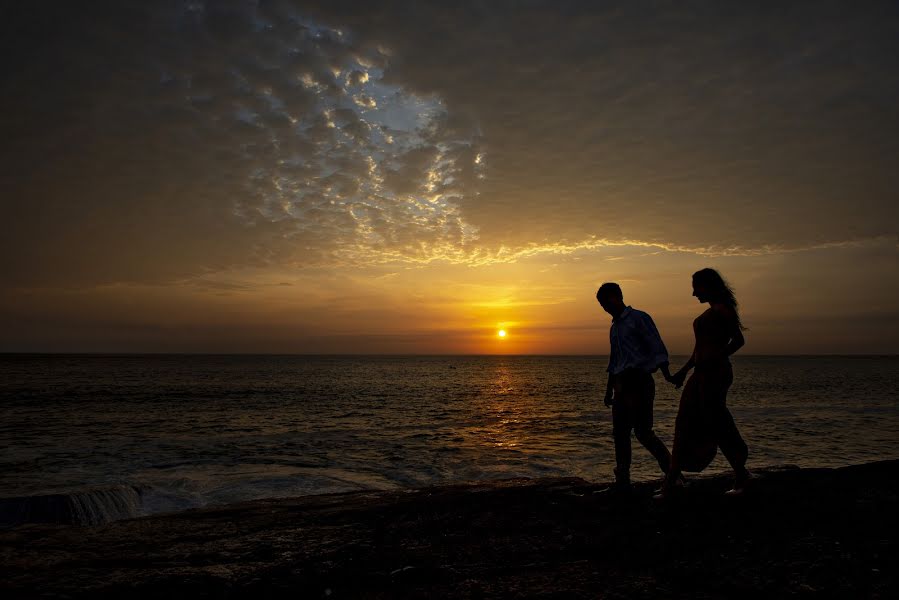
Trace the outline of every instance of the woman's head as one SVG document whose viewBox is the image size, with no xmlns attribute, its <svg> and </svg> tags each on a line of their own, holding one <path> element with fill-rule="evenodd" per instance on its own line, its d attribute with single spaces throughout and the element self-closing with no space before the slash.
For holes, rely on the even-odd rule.
<svg viewBox="0 0 899 600">
<path fill-rule="evenodd" d="M 716 270 L 709 268 L 705 268 L 694 273 L 692 278 L 693 286 L 693 294 L 700 302 L 719 303 L 729 304 L 737 315 L 737 322 L 743 330 L 737 310 L 738 304 L 733 289 L 726 281 Z"/>
<path fill-rule="evenodd" d="M 693 288 L 693 294 L 701 302 L 721 302 L 736 305 L 736 300 L 732 290 L 721 276 L 716 270 L 709 268 L 705 268 L 693 274 L 692 278 Z"/>
</svg>

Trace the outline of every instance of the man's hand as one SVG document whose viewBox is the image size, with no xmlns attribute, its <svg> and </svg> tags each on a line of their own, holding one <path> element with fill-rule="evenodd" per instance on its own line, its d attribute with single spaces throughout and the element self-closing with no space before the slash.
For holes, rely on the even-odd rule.
<svg viewBox="0 0 899 600">
<path fill-rule="evenodd" d="M 614 390 L 613 386 L 609 385 L 606 390 L 604 401 L 604 405 L 611 407 L 614 403 Z"/>
<path fill-rule="evenodd" d="M 664 362 L 659 365 L 659 368 L 662 373 L 665 380 L 671 382 L 671 374 L 669 368 L 669 362 Z"/>
</svg>

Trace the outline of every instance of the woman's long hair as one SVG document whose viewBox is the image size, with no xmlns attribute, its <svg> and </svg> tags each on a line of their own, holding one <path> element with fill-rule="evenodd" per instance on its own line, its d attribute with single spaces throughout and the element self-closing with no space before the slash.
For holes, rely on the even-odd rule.
<svg viewBox="0 0 899 600">
<path fill-rule="evenodd" d="M 732 306 L 737 320 L 737 324 L 742 331 L 747 329 L 742 323 L 738 309 L 738 303 L 733 289 L 721 275 L 716 270 L 709 268 L 705 268 L 693 274 L 693 280 L 707 289 L 712 299 Z"/>
</svg>

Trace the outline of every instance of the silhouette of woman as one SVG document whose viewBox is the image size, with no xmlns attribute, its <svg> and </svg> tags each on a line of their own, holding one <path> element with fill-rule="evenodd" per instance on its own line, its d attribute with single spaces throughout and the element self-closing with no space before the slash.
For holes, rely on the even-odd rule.
<svg viewBox="0 0 899 600">
<path fill-rule="evenodd" d="M 669 495 L 682 479 L 682 471 L 702 471 L 710 464 L 719 446 L 736 474 L 735 486 L 728 494 L 740 494 L 751 476 L 745 465 L 749 451 L 726 405 L 726 395 L 734 377 L 729 357 L 744 345 L 743 327 L 737 309 L 737 302 L 733 291 L 717 271 L 707 268 L 694 273 L 692 281 L 694 296 L 702 303 L 709 303 L 710 307 L 694 320 L 695 347 L 690 360 L 668 380 L 679 388 L 683 385 L 688 372 L 695 367 L 682 392 L 676 423 L 671 465 L 662 490 L 662 496 Z"/>
</svg>

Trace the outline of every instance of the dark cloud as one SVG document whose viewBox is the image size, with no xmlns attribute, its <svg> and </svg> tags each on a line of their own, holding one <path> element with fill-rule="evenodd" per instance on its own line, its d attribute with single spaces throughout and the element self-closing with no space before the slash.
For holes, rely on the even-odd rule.
<svg viewBox="0 0 899 600">
<path fill-rule="evenodd" d="M 340 0 L 306 8 L 322 21 L 346 24 L 360 36 L 394 50 L 388 78 L 417 90 L 442 96 L 451 110 L 477 114 L 489 151 L 490 174 L 479 197 L 462 200 L 464 217 L 480 229 L 482 244 L 590 236 L 663 241 L 676 244 L 758 247 L 764 244 L 793 245 L 895 234 L 897 173 L 891 166 L 899 156 L 899 115 L 893 107 L 899 97 L 899 18 L 895 3 L 802 2 L 783 5 L 736 2 L 598 2 L 380 3 L 378 9 Z"/>
</svg>

